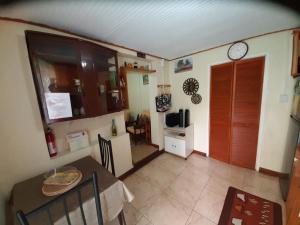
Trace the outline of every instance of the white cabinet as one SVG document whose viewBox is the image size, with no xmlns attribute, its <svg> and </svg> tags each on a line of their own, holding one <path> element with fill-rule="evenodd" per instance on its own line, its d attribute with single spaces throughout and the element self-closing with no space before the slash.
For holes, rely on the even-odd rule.
<svg viewBox="0 0 300 225">
<path fill-rule="evenodd" d="M 180 139 L 175 138 L 173 137 L 165 136 L 165 151 L 170 152 L 174 154 L 179 155 L 184 157 L 185 153 L 185 141 Z"/>
<path fill-rule="evenodd" d="M 186 158 L 192 153 L 194 146 L 194 131 L 193 124 L 189 125 L 191 126 L 185 128 L 175 127 L 168 127 L 164 129 L 165 141 L 165 151 L 182 157 Z"/>
</svg>

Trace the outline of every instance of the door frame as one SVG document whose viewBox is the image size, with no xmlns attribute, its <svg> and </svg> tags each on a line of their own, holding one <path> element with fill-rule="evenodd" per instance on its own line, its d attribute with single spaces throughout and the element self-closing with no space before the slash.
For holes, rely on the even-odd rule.
<svg viewBox="0 0 300 225">
<path fill-rule="evenodd" d="M 269 74 L 267 70 L 268 67 L 269 69 L 269 55 L 270 54 L 267 53 L 263 54 L 255 54 L 241 60 L 248 60 L 256 58 L 264 57 L 264 63 L 263 76 L 262 87 L 260 111 L 259 123 L 258 132 L 257 151 L 256 155 L 255 168 L 256 171 L 259 171 L 260 165 L 260 161 L 261 157 L 262 149 L 261 145 L 263 137 L 264 124 L 263 122 L 265 119 L 265 112 L 266 106 L 265 108 L 266 96 L 266 89 L 268 89 L 268 84 Z M 218 65 L 228 63 L 233 61 L 226 60 L 208 64 L 207 70 L 209 75 L 208 80 L 208 109 L 209 107 L 208 116 L 208 146 L 207 155 L 209 158 L 210 154 L 210 112 L 211 104 L 210 106 L 211 94 L 210 96 L 211 90 L 211 67 Z"/>
</svg>

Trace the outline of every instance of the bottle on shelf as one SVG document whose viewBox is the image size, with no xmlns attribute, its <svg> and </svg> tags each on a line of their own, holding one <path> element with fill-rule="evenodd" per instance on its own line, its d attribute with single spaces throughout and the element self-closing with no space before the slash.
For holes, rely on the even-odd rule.
<svg viewBox="0 0 300 225">
<path fill-rule="evenodd" d="M 83 106 L 81 106 L 79 110 L 80 114 L 81 115 L 85 115 L 85 110 Z"/>
<path fill-rule="evenodd" d="M 74 83 L 77 94 L 81 94 L 82 93 L 81 84 L 80 80 L 78 79 L 74 79 Z"/>
<path fill-rule="evenodd" d="M 115 124 L 115 120 L 113 118 L 112 121 L 112 136 L 117 136 L 117 128 Z"/>
<path fill-rule="evenodd" d="M 53 133 L 51 128 L 48 128 L 46 134 L 46 140 L 48 148 L 48 150 L 50 157 L 53 157 L 57 155 L 57 150 L 55 141 L 55 137 Z"/>
</svg>

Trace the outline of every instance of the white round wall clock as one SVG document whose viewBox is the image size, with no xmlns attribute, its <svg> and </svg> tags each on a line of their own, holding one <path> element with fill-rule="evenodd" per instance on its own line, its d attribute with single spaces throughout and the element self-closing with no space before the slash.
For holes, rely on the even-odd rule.
<svg viewBox="0 0 300 225">
<path fill-rule="evenodd" d="M 229 59 L 234 60 L 239 60 L 241 59 L 247 54 L 248 50 L 248 44 L 245 42 L 242 41 L 234 43 L 229 47 L 227 54 Z"/>
</svg>

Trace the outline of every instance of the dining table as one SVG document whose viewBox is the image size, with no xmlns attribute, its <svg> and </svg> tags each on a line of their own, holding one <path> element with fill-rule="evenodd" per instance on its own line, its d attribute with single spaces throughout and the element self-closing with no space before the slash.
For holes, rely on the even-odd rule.
<svg viewBox="0 0 300 225">
<path fill-rule="evenodd" d="M 91 177 L 93 172 L 96 172 L 97 176 L 101 207 L 104 224 L 116 218 L 123 209 L 126 203 L 132 201 L 134 197 L 123 182 L 114 176 L 97 162 L 92 156 L 87 156 L 76 161 L 75 161 L 63 166 L 69 166 L 77 168 L 82 174 L 82 178 L 79 184 Z M 18 183 L 14 185 L 11 193 L 10 204 L 10 208 L 14 218 L 13 220 L 16 225 L 16 211 L 21 210 L 26 214 L 31 212 L 36 209 L 45 205 L 57 197 L 58 196 L 45 196 L 42 192 L 43 181 L 45 180 L 45 173 Z M 94 201 L 91 188 L 90 192 L 87 190 L 82 193 L 83 204 L 83 208 L 87 210 L 88 216 L 96 218 L 96 212 L 94 207 Z M 65 217 L 62 210 L 58 205 L 51 208 L 51 212 L 53 215 L 55 225 L 65 224 Z M 70 198 L 68 202 L 69 215 L 71 219 L 76 220 L 81 215 L 78 204 Z M 36 220 L 34 224 L 39 224 Z M 41 216 L 40 221 L 44 220 Z"/>
</svg>

